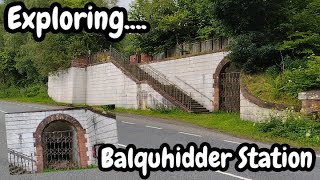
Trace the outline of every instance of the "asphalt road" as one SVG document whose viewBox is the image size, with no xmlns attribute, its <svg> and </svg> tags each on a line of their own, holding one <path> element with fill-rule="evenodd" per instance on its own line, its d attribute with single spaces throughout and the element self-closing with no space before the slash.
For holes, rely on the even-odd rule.
<svg viewBox="0 0 320 180">
<path fill-rule="evenodd" d="M 179 122 L 133 115 L 118 114 L 117 119 L 119 143 L 119 147 L 124 147 L 129 144 L 133 144 L 139 147 L 148 147 L 157 148 L 163 143 L 167 143 L 171 145 L 178 144 L 185 144 L 192 142 L 199 144 L 203 142 L 209 142 L 213 147 L 221 148 L 236 149 L 239 143 L 248 142 L 253 142 L 246 140 L 237 138 L 210 130 Z M 113 171 L 107 172 L 101 172 L 96 169 L 59 172 L 14 176 L 10 176 L 8 172 L 7 153 L 4 113 L 9 112 L 16 112 L 40 110 L 62 108 L 59 107 L 39 105 L 0 101 L 0 142 L 3 146 L 0 146 L 0 179 L 69 179 L 122 179 L 140 179 L 138 172 L 117 172 Z M 177 172 L 151 172 L 150 179 L 235 179 L 233 180 L 241 179 L 245 180 L 250 179 L 265 180 L 282 179 L 299 180 L 320 179 L 320 157 L 318 157 L 314 170 L 310 172 L 289 172 L 289 171 L 277 173 L 278 172 L 252 172 L 248 171 L 242 172 L 237 172 L 234 168 L 234 160 L 230 165 L 228 172 L 215 172 L 211 171 L 197 172 L 185 172 L 181 171 Z M 261 147 L 269 147 L 271 145 L 254 142 Z"/>
</svg>

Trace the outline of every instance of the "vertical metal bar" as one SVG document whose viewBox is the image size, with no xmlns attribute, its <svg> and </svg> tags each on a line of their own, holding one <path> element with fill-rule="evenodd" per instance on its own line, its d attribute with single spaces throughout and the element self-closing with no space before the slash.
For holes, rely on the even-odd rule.
<svg viewBox="0 0 320 180">
<path fill-rule="evenodd" d="M 190 92 L 189 101 L 189 108 L 191 111 L 191 94 Z"/>
<path fill-rule="evenodd" d="M 34 168 L 33 165 L 33 160 L 31 163 L 31 167 L 32 173 L 34 169 L 32 168 Z M 33 159 L 33 154 L 31 152 L 31 159 Z"/>
</svg>

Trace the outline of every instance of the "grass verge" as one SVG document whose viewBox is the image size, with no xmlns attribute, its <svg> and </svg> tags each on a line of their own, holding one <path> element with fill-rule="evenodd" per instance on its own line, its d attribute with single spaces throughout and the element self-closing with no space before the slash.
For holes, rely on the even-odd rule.
<svg viewBox="0 0 320 180">
<path fill-rule="evenodd" d="M 49 105 L 54 105 L 63 106 L 70 105 L 66 103 L 64 103 L 56 102 L 50 98 L 48 97 L 8 97 L 10 98 L 6 97 L 8 98 L 0 98 L 0 100 L 11 101 L 23 102 L 28 103 L 42 104 Z"/>
<path fill-rule="evenodd" d="M 95 165 L 90 165 L 86 167 L 82 167 L 66 168 L 60 169 L 48 168 L 43 170 L 43 173 L 56 172 L 64 171 L 77 170 L 92 169 L 94 169 L 99 168 Z"/>
<path fill-rule="evenodd" d="M 60 103 L 56 102 L 49 97 L 47 91 L 47 87 L 43 84 L 31 84 L 25 87 L 8 86 L 4 84 L 0 84 L 0 100 L 16 101 L 20 102 L 33 103 L 41 104 L 60 105 L 67 105 L 64 103 Z"/>
<path fill-rule="evenodd" d="M 169 120 L 176 120 L 184 122 L 211 129 L 238 137 L 243 138 L 269 143 L 285 143 L 295 147 L 309 147 L 314 149 L 320 152 L 320 144 L 315 143 L 311 141 L 303 141 L 296 139 L 292 139 L 280 137 L 276 137 L 271 133 L 263 132 L 259 129 L 258 124 L 250 121 L 245 121 L 240 119 L 239 113 L 231 113 L 219 112 L 204 114 L 194 114 L 183 112 L 178 110 L 174 110 L 168 113 L 163 113 L 153 110 L 138 110 L 117 108 L 112 112 L 123 113 L 134 114 L 166 119 Z"/>
</svg>

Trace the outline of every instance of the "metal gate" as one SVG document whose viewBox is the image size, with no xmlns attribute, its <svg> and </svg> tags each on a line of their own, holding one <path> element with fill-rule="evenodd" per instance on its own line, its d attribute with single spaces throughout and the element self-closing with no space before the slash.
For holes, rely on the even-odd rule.
<svg viewBox="0 0 320 180">
<path fill-rule="evenodd" d="M 240 73 L 238 72 L 233 72 L 229 73 L 221 73 L 219 78 L 220 82 L 219 87 L 219 97 L 220 97 L 219 101 L 219 105 L 220 105 L 219 109 L 228 112 L 239 112 L 240 110 Z"/>
<path fill-rule="evenodd" d="M 44 132 L 43 137 L 44 167 L 47 168 L 56 168 L 54 169 L 65 168 L 74 167 L 76 166 L 76 162 L 74 158 L 75 152 L 74 141 L 73 137 L 74 133 L 74 131 L 70 130 L 66 131 L 60 131 L 48 132 Z"/>
</svg>

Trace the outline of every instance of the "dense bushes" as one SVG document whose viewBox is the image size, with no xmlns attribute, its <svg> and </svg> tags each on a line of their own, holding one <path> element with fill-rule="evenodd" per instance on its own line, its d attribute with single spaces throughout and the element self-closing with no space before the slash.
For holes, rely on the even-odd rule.
<svg viewBox="0 0 320 180">
<path fill-rule="evenodd" d="M 287 115 L 283 116 L 272 116 L 270 120 L 270 121 L 258 124 L 257 127 L 259 131 L 267 133 L 274 137 L 286 138 L 292 140 L 296 140 L 309 143 L 311 145 L 316 145 L 320 143 L 320 123 L 315 121 L 314 118 L 308 117 L 303 115 L 299 113 L 288 112 Z"/>
<path fill-rule="evenodd" d="M 9 86 L 1 84 L 0 85 L 0 98 L 11 98 L 30 97 L 35 97 L 44 98 L 48 98 L 47 92 L 47 88 L 45 85 L 39 84 L 35 84 L 31 85 L 21 88 L 22 87 Z"/>
<path fill-rule="evenodd" d="M 299 92 L 304 91 L 309 89 L 313 89 L 320 88 L 320 57 L 312 57 L 308 62 L 306 67 L 300 67 L 285 71 L 284 74 L 285 82 L 283 88 L 283 90 L 290 94 L 291 94 L 296 97 L 297 96 Z"/>
<path fill-rule="evenodd" d="M 300 92 L 315 89 L 320 89 L 320 56 L 312 56 L 308 59 L 298 59 L 296 60 L 288 59 L 283 62 L 285 69 L 283 73 L 278 66 L 271 66 L 263 73 L 258 74 L 254 75 L 242 75 L 242 81 L 251 93 L 256 96 L 266 101 L 282 104 L 299 106 L 300 103 L 298 99 L 298 95 Z"/>
</svg>

